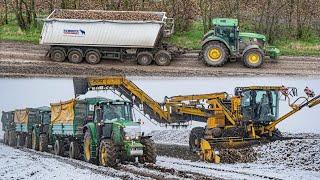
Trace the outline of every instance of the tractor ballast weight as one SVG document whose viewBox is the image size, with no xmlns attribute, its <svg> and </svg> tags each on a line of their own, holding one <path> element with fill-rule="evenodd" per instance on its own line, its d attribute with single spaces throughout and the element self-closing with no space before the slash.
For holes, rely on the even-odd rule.
<svg viewBox="0 0 320 180">
<path fill-rule="evenodd" d="M 263 35 L 254 33 L 245 33 L 239 32 L 238 27 L 238 19 L 217 18 L 212 20 L 212 23 L 214 28 L 204 35 L 202 42 L 202 50 L 199 55 L 199 58 L 204 61 L 207 65 L 214 66 L 223 66 L 226 62 L 231 61 L 235 61 L 239 58 L 241 58 L 245 66 L 252 68 L 257 68 L 261 66 L 264 62 L 265 56 L 268 56 L 273 59 L 277 59 L 280 53 L 279 49 L 272 46 L 268 46 L 266 43 L 267 38 Z"/>
</svg>

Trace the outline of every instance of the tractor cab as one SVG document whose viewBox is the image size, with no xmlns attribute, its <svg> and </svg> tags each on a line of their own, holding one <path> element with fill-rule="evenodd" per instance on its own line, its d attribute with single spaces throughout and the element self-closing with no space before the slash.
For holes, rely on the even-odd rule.
<svg viewBox="0 0 320 180">
<path fill-rule="evenodd" d="M 105 101 L 107 102 L 103 102 L 97 107 L 96 112 L 97 116 L 95 117 L 106 122 L 111 122 L 117 120 L 122 120 L 133 121 L 132 114 L 132 106 L 130 102 L 124 101 Z"/>
<path fill-rule="evenodd" d="M 241 98 L 241 110 L 243 117 L 243 121 L 246 122 L 252 122 L 262 124 L 267 124 L 274 121 L 274 120 L 278 119 L 279 115 L 279 92 L 278 87 L 245 87 L 241 88 L 236 88 L 236 92 L 235 94 Z"/>
</svg>

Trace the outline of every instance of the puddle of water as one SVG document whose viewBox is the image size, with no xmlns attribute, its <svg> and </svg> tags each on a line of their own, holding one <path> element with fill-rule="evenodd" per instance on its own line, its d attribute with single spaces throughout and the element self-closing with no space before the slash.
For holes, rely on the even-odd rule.
<svg viewBox="0 0 320 180">
<path fill-rule="evenodd" d="M 236 78 L 232 77 L 220 78 L 176 78 L 142 77 L 127 77 L 130 79 L 139 87 L 157 101 L 162 102 L 165 96 L 184 95 L 204 93 L 221 92 L 225 91 L 232 95 L 234 91 L 234 87 L 240 86 L 261 85 L 283 85 L 293 87 L 297 87 L 299 95 L 304 95 L 303 90 L 306 86 L 314 89 L 318 95 L 320 92 L 320 84 L 319 78 L 277 78 L 273 77 L 257 78 Z M 0 109 L 5 111 L 19 108 L 32 107 L 37 107 L 51 104 L 49 103 L 62 101 L 74 98 L 73 91 L 72 79 L 0 79 L 0 87 L 1 91 L 0 96 Z M 290 132 L 309 132 L 320 133 L 320 122 L 317 116 L 320 111 L 320 106 L 311 109 L 307 108 L 299 112 L 278 125 L 280 130 Z M 107 96 L 110 98 L 116 98 L 111 93 L 97 92 L 91 92 L 82 97 L 95 96 Z M 280 102 L 280 115 L 284 114 L 290 110 L 286 102 Z M 148 131 L 161 128 L 155 126 L 146 120 L 145 121 L 144 129 Z M 136 112 L 137 118 L 146 119 L 137 113 Z"/>
</svg>

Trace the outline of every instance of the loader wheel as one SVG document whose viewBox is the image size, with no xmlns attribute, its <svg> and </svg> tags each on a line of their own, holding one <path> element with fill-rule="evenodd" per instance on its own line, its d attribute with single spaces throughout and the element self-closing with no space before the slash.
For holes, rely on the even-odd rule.
<svg viewBox="0 0 320 180">
<path fill-rule="evenodd" d="M 32 149 L 33 149 L 38 151 L 39 149 L 39 136 L 38 138 L 35 128 L 32 133 Z"/>
<path fill-rule="evenodd" d="M 62 156 L 64 152 L 64 149 L 63 142 L 59 140 L 56 140 L 54 146 L 54 151 L 55 155 L 57 155 Z"/>
<path fill-rule="evenodd" d="M 229 51 L 225 45 L 221 43 L 214 41 L 213 41 L 205 44 L 202 49 L 202 56 L 205 63 L 210 66 L 222 66 L 227 62 L 229 55 Z"/>
<path fill-rule="evenodd" d="M 68 58 L 69 62 L 74 63 L 78 63 L 82 62 L 83 58 L 82 51 L 79 49 L 72 49 L 68 54 Z"/>
<path fill-rule="evenodd" d="M 137 56 L 137 61 L 139 65 L 146 66 L 151 64 L 153 60 L 153 55 L 149 52 L 143 51 L 145 52 L 139 52 Z"/>
<path fill-rule="evenodd" d="M 204 137 L 205 129 L 202 127 L 196 127 L 192 129 L 189 136 L 189 147 L 191 152 L 195 152 L 199 150 L 200 146 L 201 137 L 202 138 Z"/>
<path fill-rule="evenodd" d="M 101 53 L 100 55 L 99 51 L 93 50 L 89 50 L 86 54 L 85 59 L 87 63 L 92 64 L 98 64 L 101 60 Z"/>
<path fill-rule="evenodd" d="M 46 134 L 41 134 L 39 140 L 39 151 L 44 152 L 48 151 L 48 138 Z"/>
<path fill-rule="evenodd" d="M 78 143 L 74 141 L 73 140 L 70 144 L 69 149 L 69 157 L 73 159 L 79 159 L 80 151 L 80 147 Z"/>
<path fill-rule="evenodd" d="M 26 148 L 30 148 L 28 149 L 32 148 L 32 136 L 28 134 L 27 136 L 26 134 L 25 141 L 24 147 Z"/>
<path fill-rule="evenodd" d="M 92 141 L 90 132 L 88 131 L 85 132 L 84 141 L 84 147 L 83 145 L 84 151 L 84 160 L 87 162 L 92 162 L 91 151 L 91 145 Z"/>
<path fill-rule="evenodd" d="M 168 66 L 170 64 L 171 60 L 172 59 L 170 54 L 169 52 L 164 50 L 162 50 L 158 51 L 155 55 L 155 61 L 157 65 L 162 66 Z"/>
<path fill-rule="evenodd" d="M 264 62 L 264 55 L 260 50 L 256 49 L 251 49 L 247 51 L 243 56 L 243 62 L 246 67 L 251 68 L 257 68 L 261 67 L 261 66 Z"/>
<path fill-rule="evenodd" d="M 62 62 L 65 61 L 66 57 L 65 49 L 61 47 L 53 47 L 51 50 L 50 56 L 51 60 L 58 62 Z"/>
<path fill-rule="evenodd" d="M 99 152 L 99 164 L 106 167 L 115 167 L 117 164 L 116 157 L 117 157 L 116 153 L 116 149 L 115 145 L 113 141 L 108 139 L 107 139 L 100 141 Z"/>
<path fill-rule="evenodd" d="M 155 144 L 153 140 L 149 138 L 145 138 L 147 139 L 141 139 L 141 144 L 145 145 L 144 146 L 143 151 L 143 155 L 138 157 L 138 161 L 141 163 L 151 163 L 155 164 L 156 162 L 156 155 L 157 157 L 156 151 Z"/>
<path fill-rule="evenodd" d="M 8 142 L 9 146 L 13 147 L 17 145 L 17 139 L 16 132 L 14 131 L 9 131 L 8 136 Z"/>
</svg>

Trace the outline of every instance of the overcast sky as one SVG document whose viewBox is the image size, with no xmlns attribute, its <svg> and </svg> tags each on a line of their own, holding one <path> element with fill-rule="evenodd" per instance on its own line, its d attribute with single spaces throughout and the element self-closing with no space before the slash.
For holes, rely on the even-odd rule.
<svg viewBox="0 0 320 180">
<path fill-rule="evenodd" d="M 234 87 L 238 86 L 261 85 L 281 85 L 298 87 L 299 95 L 304 95 L 303 90 L 306 86 L 314 89 L 316 93 L 320 94 L 320 81 L 316 78 L 297 79 L 287 78 L 235 78 L 231 77 L 225 78 L 173 78 L 127 77 L 130 79 L 153 98 L 161 103 L 165 96 L 184 95 L 190 94 L 218 92 L 225 91 L 230 94 L 234 94 Z M 74 97 L 72 79 L 0 79 L 0 87 L 1 91 L 0 96 L 0 110 L 3 111 L 28 107 L 38 107 L 46 105 L 49 106 L 50 103 L 68 100 Z M 318 118 L 320 110 L 320 106 L 312 109 L 307 108 L 299 112 L 285 121 L 279 124 L 279 128 L 284 131 L 297 132 L 315 132 L 320 133 L 320 119 Z M 106 96 L 113 98 L 116 98 L 109 93 L 108 94 L 101 92 L 91 92 L 85 96 Z M 281 102 L 280 115 L 285 113 L 290 110 L 287 105 L 287 102 Z M 148 130 L 153 129 L 158 129 L 158 127 L 153 125 L 152 126 L 141 116 L 137 114 L 137 117 L 143 118 L 146 122 Z"/>
</svg>

